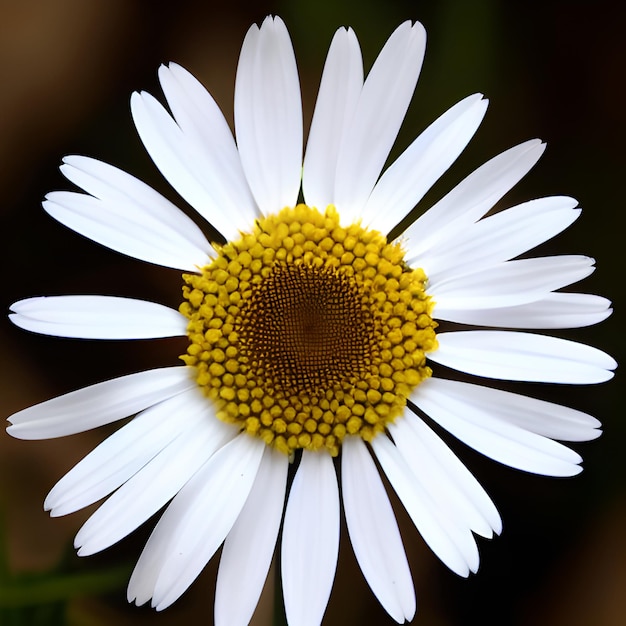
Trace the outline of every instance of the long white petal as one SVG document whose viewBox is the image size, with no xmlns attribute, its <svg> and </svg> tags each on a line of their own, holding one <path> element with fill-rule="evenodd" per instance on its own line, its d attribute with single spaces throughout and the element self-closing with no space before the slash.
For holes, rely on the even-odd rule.
<svg viewBox="0 0 626 626">
<path fill-rule="evenodd" d="M 12 425 L 6 430 L 13 436 L 22 439 L 43 439 L 64 436 L 81 432 L 104 425 L 129 416 L 189 389 L 196 385 L 191 368 L 180 366 L 145 371 L 102 382 L 49 400 L 18 412 L 8 418 Z"/>
<path fill-rule="evenodd" d="M 482 219 L 466 228 L 452 237 L 431 248 L 425 253 L 409 261 L 424 268 L 431 282 L 443 281 L 448 278 L 471 274 L 476 271 L 489 267 L 518 256 L 551 238 L 572 224 L 580 216 L 581 211 L 576 200 L 568 197 L 547 197 L 523 203 Z"/>
<path fill-rule="evenodd" d="M 192 388 L 143 411 L 127 424 L 111 435 L 86 456 L 59 481 L 49 493 L 44 503 L 44 510 L 50 510 L 53 517 L 67 514 L 89 505 L 108 495 L 125 482 L 169 444 L 189 425 L 193 423 L 193 399 L 198 391 Z M 202 399 L 206 406 L 206 399 Z"/>
<path fill-rule="evenodd" d="M 419 258 L 434 245 L 442 245 L 485 215 L 505 193 L 509 191 L 535 164 L 545 149 L 545 145 L 538 140 L 531 140 L 512 148 L 491 159 L 467 177 L 414 222 L 403 234 L 407 251 L 406 257 L 407 263 L 419 262 Z"/>
<path fill-rule="evenodd" d="M 416 416 L 407 411 L 405 416 L 389 426 L 389 430 L 400 453 L 415 475 L 428 477 L 423 483 L 430 496 L 445 513 L 484 537 L 491 538 L 494 530 L 500 534 L 502 527 L 501 519 L 492 501 L 478 482 L 452 452 L 426 424 Z"/>
<path fill-rule="evenodd" d="M 582 280 L 594 271 L 594 259 L 580 255 L 559 255 L 550 257 L 542 257 L 509 261 L 473 273 L 470 280 L 464 275 L 429 284 L 428 289 L 437 304 L 444 308 L 464 309 L 468 310 L 520 305 L 543 299 L 551 292 Z M 438 317 L 436 309 L 434 315 Z"/>
<path fill-rule="evenodd" d="M 10 306 L 13 313 L 8 316 L 12 322 L 21 328 L 34 332 L 55 336 L 91 339 L 138 339 L 179 336 L 185 336 L 187 321 L 185 317 L 177 311 L 160 304 L 127 298 L 106 296 L 57 296 L 55 297 L 35 297 L 19 301 Z"/>
<path fill-rule="evenodd" d="M 281 551 L 281 565 L 285 610 L 288 623 L 303 626 L 317 626 L 321 623 L 329 598 L 337 565 L 339 534 L 339 497 L 337 481 L 331 457 L 323 452 L 311 452 L 304 450 L 289 494 L 285 515 Z"/>
<path fill-rule="evenodd" d="M 266 447 L 257 476 L 247 500 L 238 518 L 223 545 L 217 578 L 214 609 L 216 625 L 245 624 L 249 623 L 264 585 L 274 552 L 285 501 L 287 473 L 289 465 L 286 455 Z"/>
<path fill-rule="evenodd" d="M 357 437 L 347 437 L 342 444 L 342 493 L 347 527 L 356 558 L 367 582 L 382 605 L 392 618 L 400 624 L 410 620 L 415 616 L 416 600 L 409 567 L 394 513 L 373 460 L 363 441 Z"/>
<path fill-rule="evenodd" d="M 259 214 L 245 177 L 233 135 L 221 111 L 210 94 L 195 77 L 179 65 L 172 63 L 159 68 L 159 78 L 170 109 L 187 142 L 194 144 L 203 156 L 202 169 L 204 173 L 201 182 L 212 198 L 211 222 L 217 212 L 221 213 L 223 220 L 233 223 L 239 230 L 248 230 Z"/>
<path fill-rule="evenodd" d="M 573 328 L 594 325 L 609 317 L 612 312 L 610 301 L 602 297 L 588 294 L 558 292 L 552 293 L 537 301 L 517 306 L 479 309 L 469 309 L 464 306 L 458 307 L 451 303 L 444 305 L 437 301 L 435 317 L 438 319 L 471 325 L 526 329 L 542 329 Z"/>
<path fill-rule="evenodd" d="M 464 577 L 468 576 L 470 571 L 477 571 L 479 558 L 475 540 L 469 528 L 459 526 L 456 520 L 440 510 L 424 488 L 423 481 L 428 480 L 428 476 L 416 477 L 391 441 L 384 434 L 374 438 L 371 444 L 375 454 L 382 468 L 401 501 L 424 540 L 443 563 L 457 574 Z"/>
<path fill-rule="evenodd" d="M 616 362 L 606 353 L 584 344 L 553 337 L 522 332 L 483 330 L 438 333 L 438 349 L 427 355 L 431 360 L 457 370 L 484 377 L 507 380 L 579 384 L 593 384 L 603 382 L 612 378 Z"/>
<path fill-rule="evenodd" d="M 491 406 L 484 406 L 478 401 L 468 400 L 472 391 L 467 389 L 464 394 L 447 395 L 451 385 L 440 385 L 441 380 L 433 378 L 423 382 L 410 399 L 416 406 L 444 428 L 472 448 L 501 463 L 529 472 L 553 476 L 573 476 L 581 471 L 579 464 L 582 460 L 578 454 L 561 444 L 493 416 Z"/>
<path fill-rule="evenodd" d="M 346 129 L 343 135 L 338 158 L 335 191 L 335 203 L 343 221 L 348 224 L 358 218 L 378 178 L 395 140 L 411 100 L 421 68 L 425 49 L 426 35 L 423 27 L 419 22 L 412 25 L 407 21 L 398 27 L 387 41 L 377 58 L 366 79 L 350 125 Z"/>
<path fill-rule="evenodd" d="M 422 198 L 430 188 L 458 157 L 473 136 L 485 115 L 488 101 L 482 99 L 482 94 L 474 94 L 461 101 L 444 113 L 421 134 L 412 143 L 384 173 L 374 188 L 362 212 L 363 224 L 381 232 L 386 233 L 399 223 Z"/>
<path fill-rule="evenodd" d="M 92 515 L 78 532 L 74 542 L 80 556 L 90 555 L 109 547 L 132 532 L 163 507 L 169 500 L 175 496 L 207 460 L 218 450 L 236 436 L 237 430 L 217 419 L 207 404 L 204 397 L 196 406 L 187 402 L 188 415 L 184 430 L 141 469 L 108 498 Z M 180 414 L 172 413 L 171 419 L 180 419 Z"/>
<path fill-rule="evenodd" d="M 73 155 L 64 158 L 60 170 L 72 182 L 86 191 L 89 196 L 72 192 L 51 192 L 42 206 L 50 215 L 68 227 L 100 244 L 126 255 L 163 266 L 192 271 L 204 265 L 215 253 L 198 226 L 177 207 L 149 186 L 124 171 L 96 159 Z"/>
<path fill-rule="evenodd" d="M 294 53 L 290 38 L 284 23 L 279 17 L 266 17 L 260 29 L 254 24 L 249 30 L 243 42 L 236 76 L 234 110 L 236 134 L 242 165 L 251 189 L 258 205 L 263 213 L 275 212 L 287 206 L 295 206 L 300 186 L 303 142 L 302 111 L 299 81 Z"/>
<path fill-rule="evenodd" d="M 140 605 L 152 597 L 152 605 L 158 610 L 164 609 L 177 599 L 195 579 L 230 531 L 246 500 L 256 476 L 265 445 L 261 440 L 242 434 L 225 445 L 202 466 L 177 494 L 157 524 L 146 545 L 131 576 L 128 589 L 128 599 Z"/>
<path fill-rule="evenodd" d="M 304 162 L 302 187 L 306 203 L 321 210 L 335 201 L 336 170 L 340 144 L 346 128 L 351 121 L 363 84 L 363 65 L 360 48 L 353 29 L 340 28 L 335 34 L 330 46 L 323 72 L 308 139 Z"/>
<path fill-rule="evenodd" d="M 459 405 L 467 406 L 472 411 L 486 412 L 494 419 L 545 437 L 566 441 L 585 441 L 595 439 L 601 434 L 599 421 L 592 416 L 575 409 L 515 393 L 468 383 L 437 378 L 428 379 L 427 387 L 430 392 L 445 396 Z M 416 389 L 415 396 L 416 402 L 419 403 L 420 393 Z"/>
</svg>

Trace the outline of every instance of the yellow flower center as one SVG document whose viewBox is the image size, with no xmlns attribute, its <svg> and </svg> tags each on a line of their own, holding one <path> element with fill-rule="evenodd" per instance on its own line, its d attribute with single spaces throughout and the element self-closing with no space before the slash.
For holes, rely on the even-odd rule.
<svg viewBox="0 0 626 626">
<path fill-rule="evenodd" d="M 296 448 L 325 449 L 337 456 L 343 438 L 350 433 L 369 441 L 403 412 L 410 391 L 431 374 L 424 355 L 437 347 L 431 301 L 424 289 L 426 277 L 421 269 L 411 269 L 404 263 L 401 245 L 389 242 L 379 232 L 362 228 L 359 224 L 341 228 L 336 210 L 330 205 L 324 214 L 303 204 L 257 220 L 252 231 L 218 249 L 219 255 L 197 275 L 185 275 L 184 298 L 180 310 L 188 319 L 189 346 L 183 360 L 197 369 L 197 382 L 216 406 L 217 416 L 290 455 Z"/>
</svg>

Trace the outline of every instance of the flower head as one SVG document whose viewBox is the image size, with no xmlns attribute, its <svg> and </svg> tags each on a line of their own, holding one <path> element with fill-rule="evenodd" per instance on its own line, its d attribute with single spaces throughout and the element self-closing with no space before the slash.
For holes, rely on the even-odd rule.
<svg viewBox="0 0 626 626">
<path fill-rule="evenodd" d="M 597 437 L 599 421 L 576 410 L 486 386 L 438 376 L 437 365 L 482 378 L 579 384 L 608 381 L 616 364 L 608 355 L 585 345 L 531 331 L 592 325 L 610 315 L 610 302 L 597 296 L 560 291 L 593 272 L 593 259 L 581 256 L 518 258 L 569 226 L 581 212 L 569 197 L 540 198 L 484 217 L 536 162 L 545 148 L 539 140 L 528 141 L 495 157 L 468 176 L 395 239 L 387 237 L 462 152 L 481 122 L 488 104 L 479 93 L 466 98 L 438 118 L 381 174 L 416 86 L 426 39 L 421 24 L 404 23 L 391 35 L 364 81 L 359 43 L 351 29 L 338 30 L 329 49 L 304 158 L 301 101 L 295 60 L 287 29 L 278 17 L 248 31 L 242 48 L 235 86 L 235 139 L 213 99 L 194 77 L 176 64 L 160 67 L 159 77 L 171 114 L 150 94 L 134 93 L 131 102 L 134 123 L 150 156 L 173 187 L 224 239 L 210 242 L 196 224 L 156 191 L 114 167 L 86 157 L 65 157 L 61 172 L 85 192 L 52 192 L 43 204 L 47 212 L 70 228 L 123 254 L 184 271 L 181 310 L 134 299 L 99 296 L 39 297 L 13 304 L 12 322 L 31 331 L 67 337 L 129 339 L 186 335 L 189 340 L 182 365 L 127 375 L 58 397 L 11 416 L 10 434 L 29 440 L 67 435 L 136 415 L 80 462 L 52 489 L 44 505 L 54 515 L 65 515 L 109 496 L 79 531 L 75 544 L 83 556 L 118 542 L 167 504 L 131 576 L 127 598 L 163 609 L 180 597 L 223 543 L 216 590 L 215 623 L 248 623 L 261 591 L 282 525 L 281 558 L 285 607 L 289 624 L 318 624 L 322 619 L 333 583 L 338 554 L 340 502 L 336 465 L 341 467 L 341 499 L 351 543 L 366 580 L 385 609 L 398 623 L 413 618 L 416 604 L 410 572 L 395 518 L 376 464 L 376 459 L 427 544 L 448 567 L 463 577 L 479 568 L 475 534 L 488 538 L 501 530 L 501 518 L 488 495 L 428 423 L 432 420 L 474 449 L 506 465 L 545 475 L 570 476 L 580 472 L 580 456 L 555 440 L 582 441 Z M 446 330 L 445 322 L 460 324 L 463 330 Z M 288 471 L 295 475 L 287 495 Z"/>
</svg>

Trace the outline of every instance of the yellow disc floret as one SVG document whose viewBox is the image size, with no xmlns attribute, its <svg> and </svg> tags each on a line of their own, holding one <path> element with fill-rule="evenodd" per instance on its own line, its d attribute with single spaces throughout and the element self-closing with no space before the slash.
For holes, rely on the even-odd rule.
<svg viewBox="0 0 626 626">
<path fill-rule="evenodd" d="M 215 404 L 219 419 L 230 422 L 289 455 L 298 448 L 325 449 L 335 456 L 345 435 L 358 435 L 368 442 L 402 413 L 411 390 L 432 373 L 425 363 L 425 353 L 437 348 L 431 301 L 424 289 L 426 278 L 422 269 L 411 269 L 404 263 L 401 245 L 389 242 L 379 232 L 362 228 L 359 224 L 342 227 L 334 207 L 329 206 L 324 214 L 303 204 L 257 220 L 252 231 L 218 249 L 219 255 L 197 275 L 184 275 L 182 312 L 188 319 L 189 346 L 182 360 L 196 368 L 198 384 Z"/>
</svg>

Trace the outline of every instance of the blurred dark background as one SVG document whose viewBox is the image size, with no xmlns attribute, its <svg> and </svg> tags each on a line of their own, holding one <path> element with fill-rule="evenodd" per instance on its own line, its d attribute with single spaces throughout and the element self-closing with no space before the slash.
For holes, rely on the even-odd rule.
<svg viewBox="0 0 626 626">
<path fill-rule="evenodd" d="M 394 155 L 451 104 L 478 90 L 491 99 L 487 117 L 472 143 L 421 205 L 422 209 L 486 159 L 523 140 L 539 136 L 550 144 L 539 164 L 501 203 L 502 207 L 544 195 L 574 195 L 585 211 L 568 231 L 541 247 L 540 254 L 581 253 L 596 257 L 598 269 L 579 289 L 611 298 L 617 311 L 604 325 L 557 334 L 597 346 L 624 360 L 623 190 L 625 174 L 626 4 L 608 0 L 543 2 L 364 0 L 240 1 L 227 3 L 193 0 L 165 4 L 127 0 L 0 0 L 0 238 L 2 311 L 16 300 L 33 295 L 92 293 L 128 295 L 178 306 L 181 282 L 178 273 L 121 257 L 71 232 L 46 215 L 39 204 L 47 191 L 71 188 L 57 170 L 62 155 L 87 154 L 113 163 L 150 183 L 185 209 L 148 159 L 133 128 L 128 104 L 131 91 L 145 89 L 160 96 L 156 76 L 160 62 L 177 61 L 201 79 L 232 121 L 232 96 L 239 49 L 248 26 L 272 12 L 284 17 L 298 57 L 306 124 L 311 114 L 327 48 L 337 26 L 351 25 L 359 37 L 367 70 L 389 34 L 403 19 L 422 20 L 429 37 L 423 71 Z M 503 537 L 481 542 L 481 571 L 467 581 L 455 577 L 428 551 L 403 511 L 397 507 L 418 596 L 417 625 L 446 626 L 477 623 L 510 626 L 608 626 L 624 624 L 626 577 L 625 429 L 619 381 L 600 386 L 581 388 L 522 385 L 512 388 L 588 411 L 604 421 L 604 435 L 598 441 L 574 446 L 585 458 L 585 472 L 572 481 L 525 475 L 484 459 L 453 441 L 452 445 L 492 495 L 504 519 Z M 89 576 L 100 571 L 113 572 L 105 593 L 81 594 L 46 611 L 37 607 L 10 612 L 6 593 L 0 590 L 0 621 L 12 624 L 126 625 L 211 624 L 216 558 L 182 599 L 162 614 L 125 604 L 125 580 L 151 528 L 146 528 L 101 555 L 81 560 L 72 553 L 71 539 L 90 511 L 52 520 L 42 510 L 43 499 L 56 480 L 106 435 L 104 430 L 52 441 L 20 442 L 0 432 L 0 511 L 5 545 L 0 551 L 0 585 L 47 579 L 51 573 Z M 0 318 L 0 395 L 3 415 L 87 384 L 150 367 L 175 364 L 185 341 L 91 342 L 35 336 L 16 329 Z M 362 579 L 344 532 L 336 582 L 326 616 L 327 624 L 392 624 Z M 254 624 L 272 624 L 272 584 L 268 584 Z"/>
</svg>

